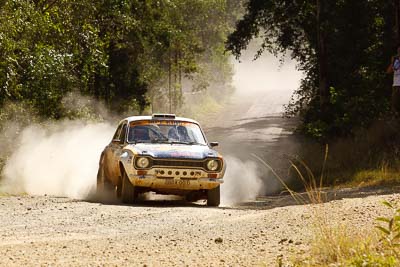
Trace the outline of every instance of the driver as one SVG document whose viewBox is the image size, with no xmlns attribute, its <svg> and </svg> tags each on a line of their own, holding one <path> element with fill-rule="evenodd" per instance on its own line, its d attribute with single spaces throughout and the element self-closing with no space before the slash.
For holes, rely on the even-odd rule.
<svg viewBox="0 0 400 267">
<path fill-rule="evenodd" d="M 173 127 L 169 129 L 168 134 L 168 139 L 175 141 L 178 141 L 179 139 L 177 132 L 178 131 L 174 128 L 176 127 Z"/>
<path fill-rule="evenodd" d="M 186 127 L 182 126 L 178 126 L 177 128 L 179 137 L 180 137 L 180 141 L 186 142 L 190 142 L 191 141 L 187 131 Z"/>
</svg>

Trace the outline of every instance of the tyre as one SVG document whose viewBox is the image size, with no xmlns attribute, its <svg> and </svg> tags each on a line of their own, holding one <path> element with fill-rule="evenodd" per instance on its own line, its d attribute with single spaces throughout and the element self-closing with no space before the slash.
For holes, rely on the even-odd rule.
<svg viewBox="0 0 400 267">
<path fill-rule="evenodd" d="M 217 187 L 213 189 L 211 189 L 207 191 L 207 205 L 213 207 L 218 207 L 220 204 L 220 186 Z"/>
<path fill-rule="evenodd" d="M 188 202 L 195 202 L 199 200 L 200 199 L 202 198 L 200 197 L 199 196 L 198 192 L 190 192 L 192 193 L 187 193 L 189 194 L 185 195 L 185 201 Z"/>
<path fill-rule="evenodd" d="M 122 194 L 122 180 L 120 177 L 118 180 L 118 183 L 116 187 L 116 195 L 118 199 L 120 199 Z"/>
<path fill-rule="evenodd" d="M 99 196 L 101 196 L 105 194 L 114 193 L 115 189 L 115 187 L 107 178 L 104 173 L 104 169 L 102 165 L 100 165 L 99 168 L 97 176 L 97 184 L 96 191 Z"/>
<path fill-rule="evenodd" d="M 137 193 L 134 186 L 130 181 L 126 172 L 124 171 L 122 171 L 122 185 L 121 192 L 122 202 L 128 204 L 132 204 L 136 202 L 137 198 Z"/>
</svg>

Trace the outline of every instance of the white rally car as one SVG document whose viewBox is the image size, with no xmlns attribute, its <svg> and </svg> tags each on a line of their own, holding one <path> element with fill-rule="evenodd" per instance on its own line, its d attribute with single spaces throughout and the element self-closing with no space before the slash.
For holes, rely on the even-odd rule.
<svg viewBox="0 0 400 267">
<path fill-rule="evenodd" d="M 124 203 L 134 203 L 140 193 L 152 191 L 161 194 L 172 194 L 185 196 L 188 200 L 193 201 L 201 199 L 207 199 L 207 206 L 218 206 L 220 202 L 220 186 L 223 182 L 226 165 L 221 155 L 212 148 L 219 144 L 215 142 L 208 142 L 198 122 L 190 119 L 178 117 L 168 114 L 155 114 L 151 116 L 135 116 L 126 118 L 120 122 L 110 144 L 103 151 L 100 158 L 97 180 L 97 189 L 100 194 L 106 189 L 115 191 L 116 195 L 121 198 Z"/>
</svg>

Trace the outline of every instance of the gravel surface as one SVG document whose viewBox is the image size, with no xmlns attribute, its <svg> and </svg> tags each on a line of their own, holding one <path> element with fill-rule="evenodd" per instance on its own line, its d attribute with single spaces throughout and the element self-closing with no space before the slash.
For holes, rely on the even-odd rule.
<svg viewBox="0 0 400 267">
<path fill-rule="evenodd" d="M 285 263 L 293 257 L 302 257 L 307 255 L 320 216 L 333 224 L 345 223 L 360 231 L 367 228 L 373 229 L 376 217 L 390 214 L 386 207 L 379 203 L 383 200 L 399 201 L 399 188 L 385 189 L 347 189 L 326 192 L 330 202 L 316 205 L 295 203 L 289 195 L 261 197 L 254 201 L 230 207 L 210 208 L 201 202 L 193 204 L 175 200 L 156 200 L 143 202 L 133 206 L 116 203 L 103 203 L 48 196 L 0 196 L 0 266 L 270 266 L 277 266 L 280 257 Z M 246 161 L 253 158 L 251 154 L 256 154 L 266 160 L 277 170 L 287 171 L 285 155 L 294 152 L 298 144 L 291 132 L 297 122 L 261 113 L 270 98 L 263 97 L 253 103 L 244 104 L 240 101 L 222 114 L 230 114 L 230 119 L 223 117 L 213 125 L 207 125 L 207 134 L 210 140 L 221 141 L 220 150 L 224 156 L 232 155 Z M 274 177 L 269 177 L 259 165 L 260 174 L 266 186 L 265 194 L 275 193 L 280 186 Z"/>
<path fill-rule="evenodd" d="M 187 203 L 179 201 L 147 201 L 134 206 L 96 203 L 46 196 L 37 197 L 29 196 L 8 196 L 0 197 L 0 238 L 0 266 L 21 266 L 26 265 L 59 266 L 63 265 L 74 266 L 104 265 L 111 266 L 264 266 L 276 266 L 279 255 L 286 259 L 298 255 L 306 255 L 314 232 L 315 215 L 322 212 L 329 214 L 329 218 L 332 223 L 345 221 L 356 228 L 373 227 L 375 218 L 380 215 L 385 215 L 389 212 L 380 202 L 385 199 L 395 201 L 400 200 L 400 195 L 390 190 L 374 190 L 365 191 L 345 190 L 330 195 L 333 200 L 324 204 L 314 205 L 298 205 L 288 196 L 263 197 L 256 201 L 231 207 L 209 208 L 202 203 Z"/>
</svg>

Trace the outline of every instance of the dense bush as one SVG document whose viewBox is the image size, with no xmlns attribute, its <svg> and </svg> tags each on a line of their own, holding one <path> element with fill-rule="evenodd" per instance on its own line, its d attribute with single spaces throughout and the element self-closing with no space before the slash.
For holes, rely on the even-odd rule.
<svg viewBox="0 0 400 267">
<path fill-rule="evenodd" d="M 306 0 L 292 1 L 268 1 L 250 0 L 247 5 L 246 14 L 239 22 L 235 31 L 229 37 L 226 47 L 238 57 L 254 37 L 263 39 L 259 54 L 266 50 L 277 54 L 287 51 L 291 52 L 293 58 L 297 60 L 299 69 L 306 74 L 287 109 L 290 115 L 300 114 L 303 120 L 302 131 L 319 140 L 327 141 L 333 137 L 354 135 L 354 129 L 367 128 L 375 121 L 382 118 L 390 111 L 391 77 L 385 73 L 391 57 L 395 53 L 400 31 L 396 27 L 396 5 L 400 5 L 398 0 L 386 1 L 381 0 L 361 1 L 346 0 L 342 1 L 329 1 L 325 0 L 313 1 Z"/>
<path fill-rule="evenodd" d="M 223 83 L 230 81 L 230 65 L 227 55 L 223 54 L 225 37 L 236 19 L 241 1 L 218 1 L 214 0 L 200 1 L 177 0 L 171 1 L 108 0 L 96 1 L 86 1 L 6 0 L 0 2 L 0 107 L 8 102 L 23 102 L 28 104 L 43 117 L 59 119 L 65 116 L 68 112 L 62 104 L 62 100 L 68 92 L 73 92 L 103 100 L 110 109 L 119 112 L 129 107 L 141 112 L 150 101 L 166 96 L 174 111 L 182 101 L 182 81 L 185 77 L 193 79 L 192 88 L 205 90 L 213 78 Z"/>
</svg>

